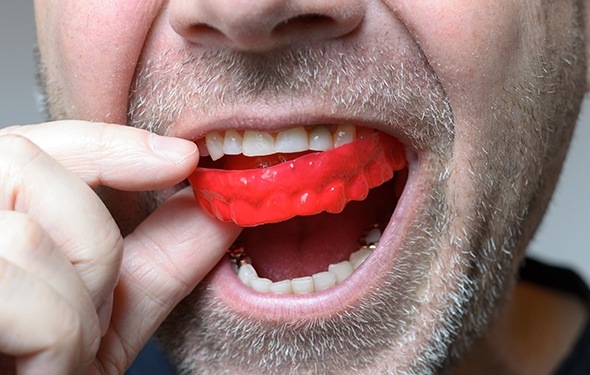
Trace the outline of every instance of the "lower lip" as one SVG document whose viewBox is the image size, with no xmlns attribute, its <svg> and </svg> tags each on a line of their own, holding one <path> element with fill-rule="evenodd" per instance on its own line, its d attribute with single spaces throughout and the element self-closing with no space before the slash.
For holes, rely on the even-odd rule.
<svg viewBox="0 0 590 375">
<path fill-rule="evenodd" d="M 327 318 L 355 307 L 360 301 L 378 286 L 397 260 L 397 249 L 401 249 L 402 235 L 413 220 L 414 214 L 410 207 L 421 204 L 426 195 L 421 193 L 423 184 L 419 177 L 420 164 L 416 155 L 408 155 L 409 176 L 402 195 L 378 246 L 370 257 L 351 275 L 342 283 L 324 291 L 307 294 L 285 295 L 259 293 L 243 284 L 237 276 L 229 260 L 226 256 L 209 275 L 209 281 L 214 295 L 222 300 L 225 305 L 233 309 L 235 313 L 253 319 L 264 321 L 287 321 L 304 319 L 318 319 Z"/>
</svg>

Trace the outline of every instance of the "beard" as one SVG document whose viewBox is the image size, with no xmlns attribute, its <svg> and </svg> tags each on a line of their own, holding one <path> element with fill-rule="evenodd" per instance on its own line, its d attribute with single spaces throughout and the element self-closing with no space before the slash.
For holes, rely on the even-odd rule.
<svg viewBox="0 0 590 375">
<path fill-rule="evenodd" d="M 169 135 L 174 123 L 187 109 L 207 118 L 219 110 L 230 112 L 236 107 L 264 102 L 268 105 L 290 105 L 293 97 L 314 98 L 333 113 L 346 113 L 386 123 L 405 132 L 404 137 L 414 140 L 414 147 L 432 151 L 424 162 L 430 176 L 429 197 L 420 205 L 419 214 L 406 235 L 398 260 L 377 289 L 339 315 L 324 319 L 305 319 L 289 323 L 255 320 L 237 313 L 216 298 L 213 287 L 206 280 L 177 307 L 158 331 L 158 338 L 182 374 L 367 373 L 423 374 L 444 373 L 484 331 L 503 303 L 514 281 L 515 271 L 530 235 L 537 205 L 544 207 L 552 182 L 543 178 L 554 164 L 547 159 L 560 159 L 559 151 L 571 134 L 556 127 L 564 115 L 568 124 L 573 124 L 575 115 L 555 109 L 547 122 L 535 123 L 535 114 L 548 114 L 547 99 L 538 97 L 523 105 L 518 98 L 527 89 L 543 90 L 565 79 L 573 88 L 575 78 L 563 71 L 531 81 L 519 81 L 496 100 L 500 105 L 494 119 L 486 118 L 473 154 L 471 182 L 458 184 L 479 188 L 478 194 L 464 204 L 457 203 L 457 180 L 452 173 L 455 118 L 441 84 L 420 51 L 379 49 L 347 51 L 342 58 L 342 51 L 298 49 L 262 56 L 225 52 L 197 55 L 187 51 L 144 63 L 138 72 L 132 92 L 129 119 L 131 125 Z M 547 60 L 535 61 L 534 70 L 547 65 Z M 522 157 L 513 153 L 524 148 L 532 152 Z M 512 193 L 504 194 L 507 186 L 519 186 Z M 560 102 L 576 103 L 568 96 L 560 98 Z M 558 139 L 549 141 L 546 134 L 554 134 Z M 501 147 L 500 154 L 487 152 Z M 545 135 L 534 134 L 541 127 Z M 526 187 L 525 180 L 535 180 Z"/>
<path fill-rule="evenodd" d="M 429 151 L 421 162 L 422 173 L 429 176 L 424 199 L 413 208 L 417 214 L 406 230 L 395 266 L 387 272 L 379 287 L 340 314 L 329 318 L 283 323 L 256 320 L 236 313 L 215 296 L 214 287 L 206 279 L 178 306 L 159 329 L 158 338 L 181 374 L 371 373 L 434 374 L 447 372 L 476 339 L 482 336 L 503 305 L 513 284 L 515 271 L 546 207 L 563 160 L 583 95 L 584 65 L 581 21 L 572 26 L 575 37 L 534 54 L 524 71 L 513 78 L 489 106 L 494 111 L 475 119 L 455 119 L 449 99 L 423 53 L 415 48 L 399 49 L 380 47 L 338 50 L 303 47 L 262 55 L 223 51 L 199 53 L 193 50 L 171 51 L 156 59 L 141 62 L 130 94 L 129 125 L 166 135 L 173 133 L 174 125 L 188 110 L 205 119 L 259 103 L 289 107 L 318 102 L 328 115 L 341 113 L 390 125 L 412 142 L 412 148 Z M 455 129 L 472 120 L 478 125 L 478 137 L 456 140 Z M 460 168 L 455 151 L 458 142 L 470 142 L 469 169 Z M 153 210 L 169 194 L 157 193 L 142 194 L 141 203 Z M 466 200 L 463 190 L 472 192 Z"/>
<path fill-rule="evenodd" d="M 411 234 L 395 268 L 388 271 L 381 287 L 341 314 L 324 320 L 306 320 L 285 324 L 253 320 L 236 313 L 216 299 L 207 279 L 177 307 L 158 331 L 158 338 L 181 373 L 191 374 L 280 373 L 347 373 L 351 371 L 365 372 L 377 362 L 390 361 L 392 347 L 400 358 L 390 370 L 423 373 L 442 366 L 452 345 L 450 332 L 456 329 L 447 317 L 429 318 L 429 322 L 417 322 L 424 313 L 421 298 L 437 253 L 437 244 L 448 225 L 445 191 L 446 179 L 432 183 L 433 194 Z M 290 50 L 263 56 L 226 52 L 209 53 L 198 56 L 188 51 L 145 62 L 138 72 L 132 92 L 129 120 L 130 125 L 164 134 L 172 134 L 174 125 L 183 112 L 190 110 L 207 119 L 218 110 L 231 112 L 233 108 L 262 102 L 271 105 L 291 105 L 293 97 L 311 98 L 325 106 L 330 114 L 345 113 L 386 123 L 405 132 L 404 136 L 415 141 L 414 147 L 433 149 L 430 165 L 438 171 L 449 161 L 454 134 L 452 112 L 438 79 L 426 63 L 424 55 L 416 51 L 382 49 L 341 51 L 308 49 Z M 459 271 L 451 282 L 447 277 L 443 282 L 464 289 L 471 280 Z M 412 326 L 432 324 L 428 335 L 415 331 Z M 407 364 L 407 358 L 417 359 L 429 356 L 429 362 Z M 453 309 L 443 314 L 452 317 L 463 315 Z M 453 296 L 450 298 L 466 301 L 465 297 Z M 440 307 L 446 310 L 448 306 L 445 300 Z"/>
</svg>

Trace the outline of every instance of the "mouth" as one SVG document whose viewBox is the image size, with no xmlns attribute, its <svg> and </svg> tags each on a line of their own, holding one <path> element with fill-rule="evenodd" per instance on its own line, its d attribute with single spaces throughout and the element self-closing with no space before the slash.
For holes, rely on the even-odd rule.
<svg viewBox="0 0 590 375">
<path fill-rule="evenodd" d="M 257 131 L 237 131 L 213 132 L 197 141 L 202 158 L 198 168 L 189 179 L 198 201 L 205 210 L 222 221 L 231 221 L 245 228 L 211 276 L 219 292 L 230 305 L 251 316 L 255 310 L 267 318 L 300 318 L 301 314 L 319 316 L 350 307 L 375 286 L 395 257 L 395 250 L 389 245 L 400 226 L 394 216 L 401 216 L 399 206 L 416 158 L 394 137 L 370 128 L 347 124 L 326 124 L 292 128 L 275 134 Z"/>
</svg>

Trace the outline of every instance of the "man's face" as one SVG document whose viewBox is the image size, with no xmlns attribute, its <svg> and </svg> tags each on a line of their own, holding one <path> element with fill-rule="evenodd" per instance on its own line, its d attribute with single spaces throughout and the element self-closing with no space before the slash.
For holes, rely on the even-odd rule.
<svg viewBox="0 0 590 375">
<path fill-rule="evenodd" d="M 180 304 L 160 330 L 161 340 L 180 367 L 200 373 L 376 373 L 380 372 L 425 374 L 445 368 L 483 331 L 507 295 L 525 247 L 538 224 L 554 186 L 569 141 L 585 85 L 581 14 L 577 1 L 483 0 L 293 1 L 290 5 L 266 1 L 184 1 L 36 0 L 36 10 L 43 76 L 49 111 L 53 119 L 72 118 L 127 124 L 197 141 L 214 132 L 255 130 L 274 136 L 279 132 L 303 126 L 308 134 L 322 125 L 334 132 L 339 124 L 360 126 L 391 135 L 403 143 L 408 161 L 407 169 L 359 203 L 350 203 L 342 213 L 309 216 L 243 230 L 240 241 L 258 273 L 276 281 L 311 275 L 345 259 L 360 247 L 356 241 L 375 225 L 384 229 L 379 244 L 366 261 L 340 284 L 320 292 L 283 295 L 256 292 L 237 279 L 229 259 L 223 259 L 197 291 Z M 126 194 L 110 191 L 104 198 L 126 233 L 169 193 Z M 354 169 L 358 160 L 354 155 L 340 161 Z"/>
</svg>

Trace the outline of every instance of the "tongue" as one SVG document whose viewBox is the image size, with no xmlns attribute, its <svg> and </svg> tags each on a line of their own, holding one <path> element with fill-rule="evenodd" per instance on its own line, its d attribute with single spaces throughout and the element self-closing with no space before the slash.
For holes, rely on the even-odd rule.
<svg viewBox="0 0 590 375">
<path fill-rule="evenodd" d="M 394 190 L 394 183 L 390 182 L 372 190 L 367 198 L 361 202 L 352 202 L 339 214 L 324 213 L 307 217 L 298 217 L 279 223 L 247 228 L 243 231 L 239 241 L 246 251 L 259 276 L 278 281 L 311 275 L 328 269 L 328 265 L 347 260 L 352 252 L 358 250 L 358 239 L 372 224 L 381 223 L 386 224 L 394 208 L 397 199 Z"/>
</svg>

